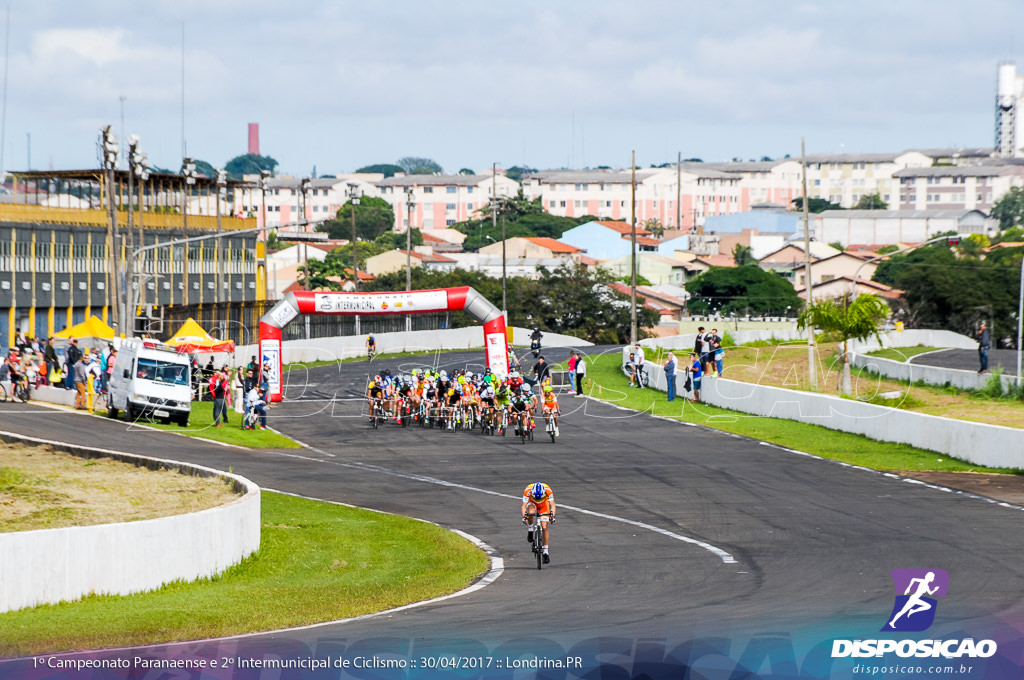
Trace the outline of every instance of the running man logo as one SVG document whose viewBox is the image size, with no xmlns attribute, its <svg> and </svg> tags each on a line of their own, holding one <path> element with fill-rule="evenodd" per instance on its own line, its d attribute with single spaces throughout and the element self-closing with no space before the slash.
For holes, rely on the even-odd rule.
<svg viewBox="0 0 1024 680">
<path fill-rule="evenodd" d="M 896 592 L 895 602 L 888 621 L 880 631 L 920 632 L 930 627 L 934 621 L 937 605 L 936 597 L 945 597 L 949 580 L 948 572 L 940 569 L 895 569 L 890 572 Z"/>
</svg>

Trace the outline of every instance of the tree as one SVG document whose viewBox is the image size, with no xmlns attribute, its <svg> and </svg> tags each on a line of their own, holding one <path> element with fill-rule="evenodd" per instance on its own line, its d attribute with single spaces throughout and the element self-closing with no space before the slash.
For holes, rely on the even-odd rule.
<svg viewBox="0 0 1024 680">
<path fill-rule="evenodd" d="M 265 170 L 273 174 L 278 164 L 276 160 L 271 157 L 252 154 L 247 154 L 233 158 L 226 163 L 225 169 L 229 178 L 237 180 L 241 180 L 244 174 L 257 175 L 262 171 Z"/>
<path fill-rule="evenodd" d="M 642 227 L 651 232 L 654 238 L 661 239 L 665 233 L 665 228 L 661 221 L 657 218 L 651 218 L 642 222 Z"/>
<path fill-rule="evenodd" d="M 811 197 L 808 200 L 808 211 L 811 213 L 820 213 L 829 210 L 839 210 L 843 209 L 841 205 L 832 202 L 826 199 Z M 793 211 L 803 212 L 803 197 L 798 197 L 792 200 L 793 206 Z"/>
<path fill-rule="evenodd" d="M 355 208 L 357 234 L 360 240 L 373 240 L 385 233 L 393 230 L 395 223 L 395 215 L 394 208 L 383 198 L 365 196 L 360 198 L 360 202 Z M 342 207 L 335 218 L 323 222 L 316 227 L 317 231 L 326 232 L 332 240 L 352 239 L 352 204 L 350 199 Z"/>
<path fill-rule="evenodd" d="M 999 220 L 1001 230 L 1005 230 L 1018 225 L 1024 224 L 1024 187 L 1013 187 L 994 204 L 990 216 Z"/>
<path fill-rule="evenodd" d="M 598 268 L 593 270 L 577 263 L 573 266 L 565 265 L 553 271 L 541 269 L 541 277 L 538 283 L 538 297 L 533 299 L 535 319 L 540 328 L 583 338 L 596 344 L 622 344 L 629 341 L 631 332 L 630 297 L 610 287 L 614 276 L 607 270 Z M 639 328 L 657 325 L 659 315 L 655 310 L 644 307 L 638 297 L 636 312 Z"/>
<path fill-rule="evenodd" d="M 526 166 L 514 166 L 506 170 L 506 176 L 511 179 L 520 182 L 524 176 L 532 173 L 536 173 L 537 169 Z"/>
<path fill-rule="evenodd" d="M 878 296 L 871 294 L 858 295 L 851 303 L 846 299 L 841 301 L 829 298 L 809 305 L 802 311 L 797 320 L 798 327 L 802 329 L 809 325 L 838 336 L 842 342 L 842 359 L 843 363 L 841 389 L 843 394 L 851 394 L 851 384 L 848 350 L 848 340 L 854 338 L 863 340 L 872 335 L 879 338 L 878 327 L 888 316 L 890 312 L 889 306 Z"/>
<path fill-rule="evenodd" d="M 383 174 L 385 178 L 391 177 L 400 172 L 406 172 L 401 166 L 393 164 L 374 164 L 372 165 L 365 166 L 355 171 L 356 173 L 371 174 Z"/>
<path fill-rule="evenodd" d="M 481 206 L 481 218 L 454 224 L 453 228 L 467 235 L 463 245 L 464 250 L 472 252 L 491 243 L 500 242 L 502 233 L 502 220 L 504 219 L 506 237 L 542 237 L 559 238 L 564 231 L 582 223 L 582 219 L 555 216 L 544 211 L 540 199 L 528 200 L 520 193 L 517 197 L 509 199 L 500 199 L 497 203 L 498 212 L 496 221 L 492 219 L 489 206 Z"/>
<path fill-rule="evenodd" d="M 1024 241 L 1024 227 L 1017 226 L 1019 227 L 1013 227 L 1001 232 L 995 237 L 992 239 L 992 243 L 995 244 L 1005 242 L 1019 242 Z"/>
<path fill-rule="evenodd" d="M 414 175 L 424 175 L 443 174 L 443 167 L 431 159 L 419 157 L 405 157 L 398 160 L 395 164 L 402 168 L 407 174 Z"/>
<path fill-rule="evenodd" d="M 854 206 L 854 209 L 861 210 L 884 210 L 889 208 L 888 203 L 884 201 L 878 193 L 862 195 L 858 201 Z"/>
<path fill-rule="evenodd" d="M 471 176 L 476 174 L 472 169 L 468 168 L 463 168 L 458 171 L 457 175 L 467 175 Z"/>
<path fill-rule="evenodd" d="M 941 328 L 972 336 L 979 322 L 984 319 L 991 323 L 993 338 L 997 340 L 1016 327 L 1016 316 L 1018 300 L 1020 263 L 1024 248 L 1003 248 L 992 251 L 984 258 L 956 252 L 945 244 L 934 244 L 900 255 L 895 255 L 880 263 L 874 274 L 874 280 L 902 290 L 902 313 L 908 326 L 923 328 Z"/>
<path fill-rule="evenodd" d="M 210 178 L 216 178 L 217 174 L 217 170 L 207 161 L 197 159 L 193 161 L 196 167 L 196 172 L 201 175 Z"/>
<path fill-rule="evenodd" d="M 688 304 L 690 311 L 700 314 L 719 313 L 727 315 L 734 312 L 738 314 L 751 313 L 784 315 L 788 309 L 798 309 L 803 303 L 797 295 L 791 283 L 782 277 L 754 266 L 732 267 L 734 268 L 713 267 L 684 285 L 692 297 Z"/>
<path fill-rule="evenodd" d="M 734 261 L 737 266 L 756 265 L 758 262 L 753 256 L 751 247 L 738 243 L 734 247 L 731 253 Z"/>
</svg>

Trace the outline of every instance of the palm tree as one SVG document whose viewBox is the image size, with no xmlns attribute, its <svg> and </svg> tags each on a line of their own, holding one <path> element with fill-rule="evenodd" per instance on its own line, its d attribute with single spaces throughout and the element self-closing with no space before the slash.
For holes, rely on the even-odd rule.
<svg viewBox="0 0 1024 680">
<path fill-rule="evenodd" d="M 847 341 L 853 338 L 864 340 L 873 335 L 880 340 L 877 326 L 889 316 L 889 308 L 885 301 L 873 294 L 861 294 L 848 304 L 841 303 L 835 299 L 827 299 L 807 306 L 797 319 L 798 327 L 802 329 L 809 325 L 838 336 L 842 339 L 842 357 L 843 365 L 841 390 L 843 394 L 851 394 L 851 382 Z"/>
</svg>

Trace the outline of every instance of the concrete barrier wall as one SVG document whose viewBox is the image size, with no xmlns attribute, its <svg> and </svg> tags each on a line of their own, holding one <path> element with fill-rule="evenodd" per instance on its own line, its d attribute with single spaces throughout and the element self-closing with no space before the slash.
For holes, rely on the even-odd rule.
<svg viewBox="0 0 1024 680">
<path fill-rule="evenodd" d="M 849 344 L 851 351 L 868 352 L 890 347 L 906 347 L 920 345 L 941 348 L 977 349 L 977 342 L 971 338 L 950 331 L 921 329 L 913 329 L 901 332 L 889 331 L 880 334 L 881 342 L 872 337 L 865 341 L 851 340 Z M 807 331 L 796 329 L 795 324 L 793 329 L 755 330 L 745 330 L 735 331 L 728 328 L 719 328 L 720 335 L 728 332 L 737 345 L 760 341 L 803 342 L 807 337 Z M 692 351 L 696 337 L 695 333 L 642 340 L 641 345 L 647 347 L 657 347 L 674 350 L 681 349 Z"/>
<path fill-rule="evenodd" d="M 381 354 L 429 350 L 450 350 L 483 349 L 483 327 L 469 327 L 454 329 L 402 332 L 374 334 L 377 352 Z M 333 361 L 348 358 L 366 356 L 365 335 L 301 340 L 283 341 L 283 362 Z M 570 336 L 544 332 L 542 343 L 544 347 L 588 346 L 593 343 Z M 528 349 L 532 330 L 513 327 L 513 343 L 517 350 Z M 246 365 L 257 351 L 257 345 L 249 345 L 236 348 L 234 359 L 236 365 Z"/>
<path fill-rule="evenodd" d="M 948 384 L 960 389 L 975 390 L 983 388 L 992 376 L 991 374 L 982 375 L 970 370 L 952 369 L 898 361 L 851 352 L 851 366 L 868 370 L 883 376 L 912 383 L 920 381 L 930 385 L 943 386 Z M 1004 391 L 1016 386 L 1016 378 L 1010 374 L 1000 376 Z"/>
<path fill-rule="evenodd" d="M 877 440 L 905 444 L 955 457 L 978 465 L 1024 469 L 1024 430 L 951 419 L 865 403 L 835 396 L 765 386 L 719 378 L 706 377 L 702 380 L 701 401 L 715 406 L 757 416 L 788 419 L 864 436 Z M 647 362 L 650 387 L 662 391 L 668 391 L 663 367 Z M 686 375 L 684 370 L 677 370 L 675 379 L 678 397 L 682 397 Z M 628 356 L 628 348 L 623 348 L 623 364 Z M 679 364 L 685 369 L 686 361 L 684 357 Z"/>
<path fill-rule="evenodd" d="M 77 447 L 0 432 L 0 441 L 48 446 L 84 457 L 109 457 L 144 466 L 176 469 L 184 474 L 221 477 L 230 480 L 241 497 L 225 505 L 198 512 L 144 521 L 0 534 L 0 612 L 45 604 L 76 600 L 90 594 L 124 595 L 156 589 L 171 582 L 190 581 L 219 574 L 260 548 L 260 489 L 250 481 L 242 477 L 204 467 L 110 451 Z"/>
</svg>

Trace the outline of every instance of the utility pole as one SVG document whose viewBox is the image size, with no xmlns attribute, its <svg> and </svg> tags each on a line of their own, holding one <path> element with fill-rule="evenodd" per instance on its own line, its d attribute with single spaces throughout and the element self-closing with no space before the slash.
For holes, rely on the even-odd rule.
<svg viewBox="0 0 1024 680">
<path fill-rule="evenodd" d="M 636 283 L 637 273 L 636 250 L 636 175 L 635 150 L 633 150 L 631 165 L 631 305 L 630 309 L 631 315 L 630 346 L 634 345 L 637 341 L 638 335 L 636 305 Z"/>
<path fill-rule="evenodd" d="M 358 288 L 358 259 L 357 248 L 358 240 L 355 211 L 359 201 L 358 183 L 353 182 L 348 183 L 351 206 L 352 240 L 353 278 L 353 282 L 354 288 Z"/>
<path fill-rule="evenodd" d="M 809 227 L 809 203 L 807 189 L 807 167 L 804 138 L 801 137 L 802 186 L 804 222 L 805 279 L 805 287 L 807 294 L 807 307 L 811 306 L 813 302 L 813 295 Z M 808 341 L 809 382 L 812 389 L 817 391 L 816 354 L 814 328 L 812 324 L 808 324 Z"/>
<path fill-rule="evenodd" d="M 681 184 L 681 150 L 677 156 L 677 194 L 676 198 L 677 208 L 677 216 L 676 229 L 682 230 Z"/>
</svg>

